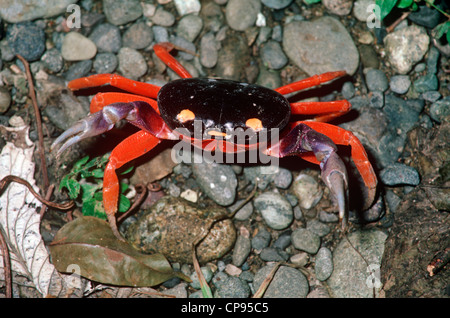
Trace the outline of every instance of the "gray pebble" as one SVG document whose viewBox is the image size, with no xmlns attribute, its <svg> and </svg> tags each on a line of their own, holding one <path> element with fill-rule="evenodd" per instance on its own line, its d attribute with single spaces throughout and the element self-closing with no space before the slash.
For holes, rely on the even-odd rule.
<svg viewBox="0 0 450 318">
<path fill-rule="evenodd" d="M 276 248 L 270 247 L 265 247 L 261 252 L 259 256 L 261 259 L 262 260 L 268 262 L 280 262 L 285 261 L 288 259 L 284 259 L 278 252 Z"/>
<path fill-rule="evenodd" d="M 273 247 L 274 247 L 282 251 L 283 250 L 287 248 L 291 243 L 291 231 L 286 231 L 286 232 L 279 236 L 278 239 L 274 242 Z"/>
<path fill-rule="evenodd" d="M 70 66 L 66 73 L 65 72 L 64 76 L 68 82 L 69 81 L 82 77 L 86 76 L 90 71 L 92 67 L 93 63 L 92 60 L 85 60 L 76 63 Z"/>
<path fill-rule="evenodd" d="M 353 83 L 351 82 L 345 82 L 342 87 L 342 88 L 341 92 L 345 100 L 346 99 L 350 99 L 354 97 L 355 93 L 355 87 Z"/>
<path fill-rule="evenodd" d="M 263 228 L 259 230 L 259 232 L 251 239 L 252 248 L 258 251 L 260 251 L 264 248 L 268 246 L 269 246 L 271 240 L 271 236 L 269 232 L 264 228 Z"/>
<path fill-rule="evenodd" d="M 93 64 L 94 68 L 98 74 L 110 73 L 114 72 L 118 65 L 118 60 L 115 54 L 111 53 L 100 53 L 96 55 L 96 56 Z"/>
<path fill-rule="evenodd" d="M 242 206 L 242 207 L 235 213 L 234 218 L 241 221 L 246 220 L 252 215 L 253 211 L 253 206 L 251 201 Z M 235 209 L 239 206 L 246 200 L 243 199 L 239 199 L 241 200 L 238 200 L 232 205 L 227 208 L 230 213 L 234 212 Z"/>
<path fill-rule="evenodd" d="M 14 53 L 20 55 L 28 61 L 34 61 L 39 59 L 43 54 L 45 50 L 45 35 L 44 31 L 33 22 L 23 22 L 15 24 L 10 24 L 7 29 L 6 34 L 6 38 L 9 45 Z"/>
<path fill-rule="evenodd" d="M 219 285 L 215 293 L 215 297 L 220 298 L 248 298 L 250 295 L 250 289 L 247 283 L 239 278 L 232 276 L 228 276 L 228 278 Z"/>
<path fill-rule="evenodd" d="M 196 51 L 196 46 L 191 42 L 182 37 L 178 36 L 174 37 L 169 40 L 175 45 L 184 49 L 195 53 Z M 179 50 L 178 55 L 181 59 L 188 61 L 190 61 L 194 59 L 193 55 L 186 52 L 180 51 Z"/>
<path fill-rule="evenodd" d="M 106 17 L 109 22 L 115 25 L 122 25 L 134 21 L 141 16 L 143 12 L 142 7 L 139 0 L 124 0 L 120 1 L 110 0 L 103 0 L 103 10 Z"/>
<path fill-rule="evenodd" d="M 287 64 L 288 60 L 282 49 L 280 43 L 272 40 L 270 40 L 263 45 L 260 52 L 263 63 L 267 64 L 269 68 L 277 70 L 283 68 Z"/>
<path fill-rule="evenodd" d="M 8 110 L 11 103 L 11 96 L 7 87 L 5 86 L 0 86 L 0 114 L 2 114 L 6 112 Z"/>
<path fill-rule="evenodd" d="M 236 0 L 229 0 L 226 7 L 226 19 L 229 26 L 233 29 L 239 31 L 243 31 L 255 24 L 257 16 L 261 9 L 261 4 L 260 0 L 250 0 L 246 1 Z"/>
<path fill-rule="evenodd" d="M 320 211 L 319 212 L 319 219 L 321 222 L 328 223 L 333 223 L 338 222 L 339 218 L 337 214 L 333 213 L 329 213 L 322 210 Z"/>
<path fill-rule="evenodd" d="M 440 99 L 442 95 L 441 94 L 439 91 L 426 91 L 428 92 L 424 92 L 421 96 L 422 99 L 426 101 L 433 102 L 431 103 L 435 102 Z"/>
<path fill-rule="evenodd" d="M 317 254 L 315 258 L 315 268 L 316 278 L 320 281 L 324 281 L 328 279 L 331 275 L 333 271 L 333 264 L 332 255 L 331 251 L 327 248 L 325 247 L 321 247 L 317 253 Z"/>
<path fill-rule="evenodd" d="M 203 27 L 203 22 L 202 18 L 196 15 L 191 14 L 185 16 L 178 22 L 176 30 L 177 30 L 177 35 L 183 37 L 187 40 L 191 42 L 193 42 L 197 37 L 201 31 Z"/>
<path fill-rule="evenodd" d="M 412 167 L 403 164 L 399 164 L 395 163 L 383 169 L 380 173 L 380 178 L 382 182 L 386 185 L 391 185 L 389 186 L 398 185 L 410 185 L 417 186 L 420 182 L 420 177 L 416 169 Z"/>
<path fill-rule="evenodd" d="M 369 102 L 371 107 L 378 108 L 382 108 L 384 105 L 384 93 L 380 91 L 373 91 L 370 97 Z"/>
<path fill-rule="evenodd" d="M 389 85 L 390 85 L 390 89 L 395 93 L 400 94 L 405 94 L 409 89 L 411 85 L 411 81 L 408 75 L 394 75 L 396 76 L 392 76 Z"/>
<path fill-rule="evenodd" d="M 310 231 L 316 234 L 320 237 L 326 236 L 331 230 L 329 226 L 317 220 L 312 220 L 308 222 L 306 228 Z"/>
<path fill-rule="evenodd" d="M 122 40 L 119 28 L 116 26 L 108 23 L 104 23 L 97 26 L 92 32 L 89 37 L 95 44 L 99 52 L 104 52 L 117 53 L 122 46 Z"/>
<path fill-rule="evenodd" d="M 41 60 L 42 61 L 45 68 L 50 71 L 56 73 L 60 71 L 62 69 L 64 62 L 60 52 L 57 48 L 53 48 L 51 49 L 46 51 L 42 57 Z"/>
<path fill-rule="evenodd" d="M 272 9 L 281 9 L 285 8 L 290 5 L 293 1 L 294 0 L 262 0 L 262 3 L 266 6 Z"/>
<path fill-rule="evenodd" d="M 263 296 L 265 298 L 304 298 L 308 294 L 309 288 L 308 280 L 306 278 L 300 271 L 294 268 L 286 266 L 280 266 L 274 276 Z M 254 281 L 254 288 L 257 290 L 264 280 L 269 274 L 275 265 L 271 264 L 263 267 L 255 274 Z"/>
<path fill-rule="evenodd" d="M 172 26 L 175 22 L 175 16 L 171 13 L 170 12 L 165 10 L 161 7 L 158 7 L 154 15 L 151 19 L 154 24 L 161 26 L 168 27 Z"/>
<path fill-rule="evenodd" d="M 388 86 L 389 85 L 388 80 L 384 72 L 378 69 L 371 69 L 367 71 L 366 76 L 365 75 L 367 85 L 370 91 L 378 91 L 383 92 L 387 90 Z"/>
<path fill-rule="evenodd" d="M 430 110 L 430 117 L 434 120 L 440 123 L 441 122 L 447 117 L 450 115 L 450 97 L 445 97 L 445 98 L 436 102 L 431 105 Z"/>
<path fill-rule="evenodd" d="M 265 192 L 258 196 L 254 201 L 255 209 L 259 211 L 267 224 L 271 228 L 276 230 L 280 230 L 285 228 L 289 226 L 293 220 L 293 212 L 292 208 L 290 204 L 283 196 L 278 193 L 270 192 Z"/>
<path fill-rule="evenodd" d="M 167 29 L 164 27 L 156 25 L 154 25 L 153 27 L 152 25 L 153 36 L 154 34 L 154 39 L 156 43 L 167 42 L 169 41 L 169 35 Z"/>
<path fill-rule="evenodd" d="M 240 266 L 245 262 L 248 256 L 251 251 L 251 243 L 250 239 L 244 236 L 240 235 L 236 238 L 236 242 L 233 250 L 232 259 L 232 264 L 239 267 Z"/>
<path fill-rule="evenodd" d="M 421 93 L 428 91 L 434 91 L 438 89 L 439 83 L 436 75 L 434 74 L 427 74 L 425 75 L 420 77 L 416 80 L 414 81 L 413 85 L 416 91 L 416 92 Z"/>
<path fill-rule="evenodd" d="M 153 40 L 153 33 L 151 28 L 144 22 L 137 22 L 129 27 L 124 33 L 122 37 L 122 43 L 123 47 L 129 47 L 137 50 L 146 48 L 150 45 Z"/>
<path fill-rule="evenodd" d="M 211 281 L 213 274 L 213 273 L 210 267 L 208 266 L 202 266 L 200 269 L 207 283 L 208 283 Z M 196 289 L 200 289 L 201 288 L 197 272 L 193 272 L 190 277 L 192 281 L 190 284 L 192 288 Z"/>
<path fill-rule="evenodd" d="M 316 254 L 320 246 L 320 241 L 321 243 L 320 237 L 316 234 L 306 229 L 302 228 L 298 228 L 294 230 L 291 236 L 292 243 L 296 249 L 302 250 L 311 254 Z"/>
<path fill-rule="evenodd" d="M 323 191 L 316 179 L 306 174 L 299 174 L 293 183 L 293 189 L 294 193 L 297 197 L 299 199 L 299 203 L 300 207 L 306 209 L 310 209 L 318 203 L 322 197 Z"/>
<path fill-rule="evenodd" d="M 119 64 L 118 69 L 122 74 L 124 76 L 131 79 L 136 80 L 138 79 L 146 73 L 148 68 L 145 58 L 143 57 L 141 53 L 134 49 L 124 47 L 119 50 L 118 56 L 118 62 Z"/>
<path fill-rule="evenodd" d="M 217 63 L 218 59 L 218 44 L 216 41 L 214 34 L 210 32 L 210 33 L 205 34 L 202 38 L 200 44 L 200 60 L 201 64 L 205 67 L 210 68 L 214 67 Z"/>
</svg>

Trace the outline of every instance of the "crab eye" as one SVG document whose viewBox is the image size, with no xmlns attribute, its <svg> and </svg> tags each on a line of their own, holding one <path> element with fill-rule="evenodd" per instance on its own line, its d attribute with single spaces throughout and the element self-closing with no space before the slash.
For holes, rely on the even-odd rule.
<svg viewBox="0 0 450 318">
<path fill-rule="evenodd" d="M 195 115 L 192 111 L 188 109 L 183 109 L 176 117 L 179 122 L 184 123 L 188 121 L 193 120 L 195 119 Z"/>
<path fill-rule="evenodd" d="M 247 120 L 245 124 L 246 126 L 254 130 L 255 131 L 259 131 L 263 129 L 262 121 L 256 118 L 251 118 Z"/>
</svg>

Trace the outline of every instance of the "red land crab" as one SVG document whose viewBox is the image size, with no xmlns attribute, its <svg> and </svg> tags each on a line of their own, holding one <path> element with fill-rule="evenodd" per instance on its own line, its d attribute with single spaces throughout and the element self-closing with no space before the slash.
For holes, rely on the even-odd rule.
<svg viewBox="0 0 450 318">
<path fill-rule="evenodd" d="M 363 145 L 351 132 L 325 122 L 350 111 L 351 105 L 347 100 L 323 102 L 300 102 L 290 103 L 283 95 L 314 87 L 345 75 L 344 71 L 330 72 L 304 79 L 272 90 L 261 86 L 222 79 L 194 78 L 169 52 L 174 48 L 171 43 L 154 44 L 154 51 L 160 59 L 181 77 L 161 87 L 128 79 L 114 74 L 100 74 L 73 80 L 67 86 L 72 90 L 109 85 L 131 93 L 97 93 L 92 100 L 89 116 L 79 121 L 56 139 L 52 146 L 52 150 L 58 147 L 57 156 L 69 147 L 82 139 L 101 134 L 112 129 L 117 122 L 124 119 L 141 129 L 124 140 L 112 151 L 104 173 L 103 204 L 111 227 L 115 235 L 120 238 L 115 218 L 118 207 L 119 185 L 116 169 L 151 150 L 164 139 L 184 139 L 205 150 L 237 153 L 261 147 L 258 141 L 252 142 L 247 139 L 241 143 L 230 137 L 229 132 L 237 128 L 252 132 L 256 136 L 264 129 L 279 129 L 279 138 L 267 142 L 263 149 L 264 154 L 278 158 L 293 155 L 320 165 L 322 179 L 330 190 L 338 206 L 340 220 L 343 228 L 347 227 L 348 201 L 348 179 L 346 169 L 337 152 L 337 144 L 351 146 L 352 159 L 366 187 L 364 209 L 370 208 L 376 193 L 377 179 Z M 312 120 L 290 122 L 291 115 L 315 115 Z M 194 127 L 200 128 L 204 137 L 200 141 L 195 136 Z"/>
</svg>

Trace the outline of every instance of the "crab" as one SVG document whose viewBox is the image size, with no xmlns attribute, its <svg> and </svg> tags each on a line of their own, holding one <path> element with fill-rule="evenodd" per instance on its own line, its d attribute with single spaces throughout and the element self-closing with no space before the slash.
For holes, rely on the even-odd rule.
<svg viewBox="0 0 450 318">
<path fill-rule="evenodd" d="M 346 230 L 348 222 L 348 178 L 345 166 L 338 154 L 336 144 L 351 146 L 351 156 L 365 186 L 363 210 L 369 208 L 375 199 L 377 183 L 377 178 L 363 146 L 357 137 L 351 132 L 327 122 L 348 112 L 352 107 L 347 100 L 320 102 L 289 102 L 285 95 L 323 84 L 345 75 L 346 71 L 335 71 L 313 76 L 272 90 L 258 85 L 223 79 L 207 78 L 195 78 L 170 54 L 174 47 L 170 42 L 154 44 L 154 52 L 164 63 L 181 77 L 160 87 L 152 84 L 131 80 L 117 74 L 99 74 L 72 80 L 67 85 L 72 91 L 108 85 L 128 93 L 114 92 L 96 93 L 90 104 L 90 115 L 76 123 L 57 138 L 51 146 L 51 151 L 57 150 L 57 158 L 68 148 L 83 139 L 107 132 L 123 119 L 138 127 L 139 131 L 126 138 L 113 149 L 104 173 L 103 203 L 111 229 L 118 239 L 123 239 L 117 227 L 115 215 L 118 209 L 119 185 L 116 169 L 150 151 L 164 139 L 187 141 L 204 151 L 220 151 L 224 153 L 237 153 L 257 149 L 267 156 L 278 158 L 289 156 L 297 156 L 307 161 L 320 165 L 322 179 L 332 194 L 342 227 Z M 292 115 L 312 115 L 312 119 L 301 121 L 291 121 Z M 245 138 L 237 138 L 236 130 L 244 134 Z"/>
</svg>

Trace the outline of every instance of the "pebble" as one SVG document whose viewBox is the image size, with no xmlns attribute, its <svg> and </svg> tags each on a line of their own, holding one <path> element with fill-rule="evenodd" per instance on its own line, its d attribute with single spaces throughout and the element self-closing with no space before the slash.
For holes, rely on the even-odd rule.
<svg viewBox="0 0 450 318">
<path fill-rule="evenodd" d="M 260 53 L 262 61 L 271 69 L 277 70 L 283 68 L 288 62 L 288 60 L 282 49 L 280 44 L 275 41 L 271 40 L 266 43 L 262 46 Z"/>
<path fill-rule="evenodd" d="M 420 178 L 419 174 L 415 168 L 402 164 L 395 163 L 381 170 L 380 174 L 380 178 L 382 182 L 386 185 L 392 186 L 399 185 L 410 185 L 417 186 L 420 182 Z"/>
<path fill-rule="evenodd" d="M 209 32 L 202 37 L 200 44 L 200 61 L 203 66 L 208 68 L 212 68 L 217 64 L 218 58 L 218 44 L 213 33 Z"/>
<path fill-rule="evenodd" d="M 134 21 L 141 16 L 143 12 L 142 7 L 139 0 L 124 0 L 119 2 L 112 0 L 103 0 L 103 11 L 108 21 L 109 22 L 115 25 L 123 25 L 130 22 Z"/>
<path fill-rule="evenodd" d="M 316 234 L 320 237 L 323 237 L 327 235 L 331 230 L 329 226 L 317 220 L 310 220 L 312 221 L 308 221 L 307 224 L 306 229 Z"/>
<path fill-rule="evenodd" d="M 250 0 L 246 1 L 236 0 L 229 0 L 227 4 L 225 14 L 228 25 L 234 30 L 239 31 L 243 31 L 255 24 L 258 14 L 261 10 L 261 4 L 260 0 Z"/>
<path fill-rule="evenodd" d="M 345 82 L 342 87 L 341 94 L 342 94 L 344 99 L 350 99 L 354 97 L 355 95 L 355 87 L 353 83 L 351 82 Z"/>
<path fill-rule="evenodd" d="M 43 65 L 48 71 L 56 73 L 60 71 L 63 68 L 64 62 L 60 52 L 57 48 L 53 48 L 48 50 L 47 50 L 41 58 Z"/>
<path fill-rule="evenodd" d="M 279 254 L 277 249 L 273 247 L 265 247 L 261 252 L 259 256 L 261 259 L 262 260 L 266 262 L 282 262 L 287 260 Z"/>
<path fill-rule="evenodd" d="M 253 206 L 252 201 L 250 201 L 243 206 L 235 213 L 234 218 L 234 219 L 242 221 L 249 219 L 253 212 Z M 234 212 L 235 209 L 242 204 L 245 200 L 246 199 L 240 199 L 235 202 L 235 203 L 228 207 L 227 208 L 230 213 Z"/>
<path fill-rule="evenodd" d="M 118 69 L 122 75 L 128 78 L 133 80 L 137 80 L 146 73 L 148 68 L 147 63 L 145 59 L 140 52 L 136 50 L 131 48 L 124 47 L 119 50 L 117 57 L 118 57 Z"/>
<path fill-rule="evenodd" d="M 264 192 L 257 197 L 254 201 L 254 205 L 256 210 L 261 213 L 262 217 L 270 228 L 277 230 L 285 229 L 292 223 L 293 219 L 293 211 L 291 206 L 289 202 L 283 196 L 278 193 L 272 192 Z"/>
<path fill-rule="evenodd" d="M 179 36 L 183 37 L 187 40 L 191 42 L 193 42 L 197 37 L 201 31 L 203 27 L 203 22 L 202 18 L 196 15 L 191 14 L 183 17 L 178 23 L 176 28 L 178 37 Z"/>
<path fill-rule="evenodd" d="M 302 272 L 294 268 L 286 266 L 280 266 L 276 272 L 271 282 L 264 293 L 263 298 L 305 298 L 309 291 L 309 285 L 308 281 Z M 258 270 L 254 278 L 254 285 L 256 291 L 269 274 L 275 264 L 267 265 Z"/>
<path fill-rule="evenodd" d="M 153 39 L 153 33 L 151 28 L 144 22 L 137 22 L 130 26 L 124 33 L 122 37 L 122 43 L 123 47 L 129 47 L 138 50 L 147 48 L 152 43 Z"/>
<path fill-rule="evenodd" d="M 118 27 L 109 23 L 104 23 L 97 26 L 92 32 L 89 37 L 95 44 L 99 52 L 103 52 L 116 53 L 119 51 L 122 46 L 122 40 L 120 31 Z"/>
<path fill-rule="evenodd" d="M 95 56 L 97 52 L 97 48 L 93 41 L 88 38 L 77 32 L 70 32 L 65 35 L 62 45 L 61 51 L 61 55 L 65 60 L 70 61 L 79 61 L 90 60 Z"/>
<path fill-rule="evenodd" d="M 237 180 L 236 176 L 231 166 L 219 164 L 214 162 L 212 163 L 208 163 L 204 160 L 200 163 L 193 163 L 192 168 L 193 174 L 199 186 L 209 198 L 210 198 L 219 205 L 226 206 L 233 204 L 236 198 Z"/>
<path fill-rule="evenodd" d="M 445 97 L 445 98 L 434 103 L 430 106 L 430 114 L 431 118 L 439 123 L 441 123 L 444 119 L 450 115 L 450 97 Z"/>
<path fill-rule="evenodd" d="M 208 266 L 202 266 L 200 269 L 207 283 L 209 283 L 211 280 L 213 276 L 213 273 L 210 267 Z M 192 281 L 190 284 L 192 288 L 196 289 L 200 289 L 201 287 L 200 282 L 198 277 L 197 272 L 193 272 L 190 276 L 190 278 Z"/>
<path fill-rule="evenodd" d="M 390 88 L 394 93 L 401 94 L 405 94 L 409 89 L 411 85 L 411 81 L 408 75 L 396 75 L 392 76 L 389 83 L 390 87 Z"/>
<path fill-rule="evenodd" d="M 322 3 L 324 6 L 330 13 L 335 14 L 340 16 L 344 16 L 350 14 L 353 4 L 353 0 L 322 0 Z"/>
<path fill-rule="evenodd" d="M 152 22 L 157 25 L 165 27 L 169 27 L 173 25 L 175 22 L 175 16 L 171 13 L 170 12 L 165 10 L 161 7 L 158 7 L 154 15 L 151 19 Z"/>
<path fill-rule="evenodd" d="M 337 214 L 333 213 L 329 213 L 323 210 L 320 210 L 319 213 L 319 220 L 324 223 L 334 223 L 338 222 L 339 218 Z"/>
<path fill-rule="evenodd" d="M 288 247 L 291 243 L 291 231 L 289 230 L 287 231 L 286 231 L 281 235 L 278 238 L 274 243 L 273 246 L 274 247 L 282 251 Z"/>
<path fill-rule="evenodd" d="M 233 276 L 229 276 L 218 285 L 216 284 L 217 288 L 214 294 L 214 298 L 248 298 L 251 292 L 250 288 L 246 282 L 237 277 Z"/>
<path fill-rule="evenodd" d="M 299 201 L 299 206 L 303 209 L 310 209 L 314 207 L 321 199 L 323 195 L 323 190 L 316 179 L 308 175 L 304 174 L 299 174 L 296 178 L 293 183 L 292 188 L 295 194 Z"/>
<path fill-rule="evenodd" d="M 379 91 L 372 91 L 371 94 L 369 101 L 370 106 L 376 108 L 382 108 L 384 105 L 384 96 L 383 92 Z"/>
<path fill-rule="evenodd" d="M 269 246 L 271 239 L 271 234 L 264 228 L 260 228 L 257 234 L 253 237 L 251 241 L 252 245 L 252 248 L 258 251 L 260 251 L 264 248 L 268 246 Z"/>
<path fill-rule="evenodd" d="M 412 69 L 414 65 L 422 59 L 428 50 L 430 40 L 425 29 L 416 25 L 412 25 L 393 32 L 387 35 L 384 39 L 385 50 L 387 58 L 392 68 L 399 74 L 407 74 Z"/>
<path fill-rule="evenodd" d="M 108 53 L 106 52 L 104 53 L 98 53 L 95 58 L 93 65 L 95 70 L 97 74 L 112 73 L 115 71 L 118 65 L 118 60 L 116 55 L 112 53 Z"/>
<path fill-rule="evenodd" d="M 332 71 L 345 70 L 350 76 L 355 73 L 359 65 L 359 53 L 350 35 L 344 26 L 336 18 L 324 16 L 312 21 L 294 21 L 286 25 L 283 34 L 283 48 L 285 53 L 293 62 L 310 76 Z"/>
<path fill-rule="evenodd" d="M 304 251 L 310 254 L 316 254 L 320 246 L 321 241 L 320 237 L 316 234 L 307 229 L 303 228 L 298 228 L 294 230 L 291 236 L 292 243 L 295 248 L 299 250 Z"/>
<path fill-rule="evenodd" d="M 0 86 L 0 114 L 2 114 L 6 112 L 8 110 L 11 103 L 11 96 L 7 87 L 3 86 Z"/>
<path fill-rule="evenodd" d="M 315 266 L 314 266 L 316 277 L 319 281 L 324 281 L 328 279 L 331 275 L 333 271 L 333 265 L 332 252 L 326 247 L 321 247 L 317 253 L 317 254 L 315 258 Z"/>
<path fill-rule="evenodd" d="M 441 15 L 439 11 L 433 8 L 429 7 L 425 5 L 420 5 L 422 6 L 418 6 L 418 10 L 412 11 L 410 15 L 409 14 L 408 19 L 416 24 L 423 26 L 427 28 L 432 29 L 437 26 L 437 25 L 440 21 L 441 17 Z"/>
<path fill-rule="evenodd" d="M 277 10 L 285 8 L 289 6 L 294 1 L 292 0 L 262 0 L 261 2 L 266 6 L 272 9 L 277 9 Z"/>
<path fill-rule="evenodd" d="M 72 64 L 64 75 L 65 79 L 69 81 L 82 77 L 86 76 L 90 71 L 92 68 L 93 63 L 92 60 L 85 60 Z"/>
<path fill-rule="evenodd" d="M 39 59 L 43 54 L 45 50 L 45 36 L 44 31 L 33 22 L 20 22 L 22 23 L 12 24 L 8 25 L 6 33 L 6 39 L 14 54 L 19 54 L 28 61 L 35 61 Z"/>
<path fill-rule="evenodd" d="M 2 19 L 10 23 L 17 23 L 56 16 L 66 12 L 69 5 L 77 2 L 77 0 L 61 0 L 57 1 L 51 0 L 41 0 L 37 1 L 23 0 L 4 0 L 0 2 L 0 15 Z"/>
<path fill-rule="evenodd" d="M 361 59 L 361 63 L 362 63 L 364 69 L 378 69 L 380 65 L 380 63 L 377 52 L 374 49 L 372 45 L 360 45 L 359 47 L 359 51 Z"/>
<path fill-rule="evenodd" d="M 236 240 L 232 255 L 232 264 L 236 266 L 241 266 L 246 260 L 251 251 L 251 245 L 252 247 L 251 241 L 248 237 L 241 235 L 239 235 Z"/>
<path fill-rule="evenodd" d="M 421 93 L 429 91 L 433 91 L 438 89 L 438 85 L 439 85 L 437 77 L 435 74 L 427 74 L 425 75 L 420 77 L 416 80 L 414 81 L 413 85 L 416 92 Z"/>
<path fill-rule="evenodd" d="M 371 276 L 368 272 L 368 267 L 365 261 L 366 260 L 371 268 L 379 270 L 384 250 L 384 244 L 388 235 L 377 229 L 370 229 L 368 230 L 357 230 L 347 235 L 351 243 L 360 252 L 357 252 L 351 247 L 346 239 L 341 240 L 333 251 L 333 272 L 326 282 L 332 292 L 330 296 L 340 298 L 373 298 L 372 278 L 377 278 Z M 359 253 L 363 255 L 365 260 L 362 259 Z"/>
<path fill-rule="evenodd" d="M 353 14 L 358 20 L 362 22 L 366 22 L 372 13 L 368 10 L 368 6 L 373 5 L 375 4 L 375 0 L 356 0 L 353 6 Z"/>
<path fill-rule="evenodd" d="M 428 55 L 426 59 L 427 69 L 427 73 L 429 74 L 433 74 L 437 73 L 440 54 L 439 50 L 435 47 L 433 46 L 429 48 Z"/>
<path fill-rule="evenodd" d="M 383 92 L 387 90 L 389 86 L 389 83 L 387 78 L 384 72 L 378 69 L 369 69 L 366 74 L 365 76 L 367 85 L 370 91 L 378 91 Z"/>
<path fill-rule="evenodd" d="M 300 252 L 291 256 L 290 259 L 291 263 L 295 265 L 300 267 L 304 267 L 309 263 L 310 257 L 308 253 L 304 252 Z"/>
<path fill-rule="evenodd" d="M 200 12 L 201 8 L 201 4 L 199 0 L 174 0 L 176 8 L 180 16 L 184 16 L 190 14 L 197 14 Z"/>
</svg>

